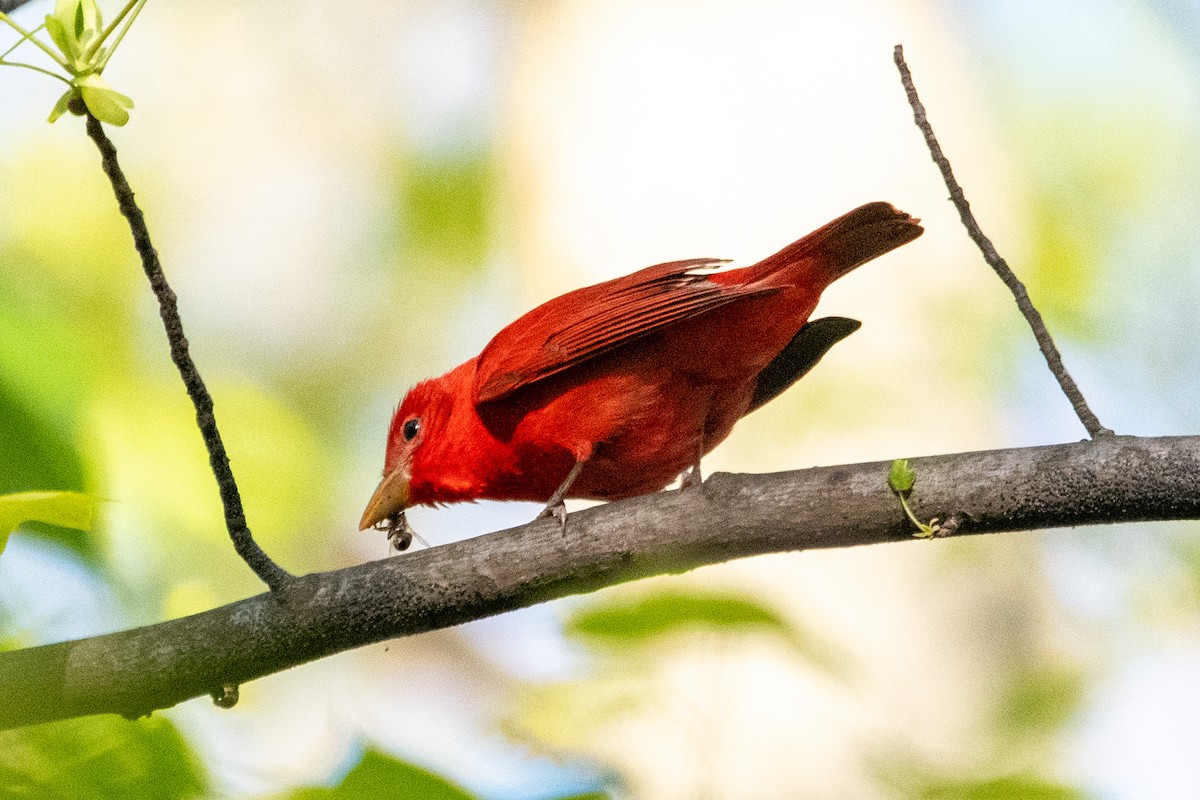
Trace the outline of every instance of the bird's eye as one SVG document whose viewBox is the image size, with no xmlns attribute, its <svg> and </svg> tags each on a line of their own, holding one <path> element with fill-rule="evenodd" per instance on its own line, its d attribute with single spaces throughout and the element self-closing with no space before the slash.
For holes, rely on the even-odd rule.
<svg viewBox="0 0 1200 800">
<path fill-rule="evenodd" d="M 402 428 L 402 434 L 405 441 L 412 441 L 417 435 L 420 430 L 421 422 L 419 418 L 414 418 L 406 421 Z"/>
</svg>

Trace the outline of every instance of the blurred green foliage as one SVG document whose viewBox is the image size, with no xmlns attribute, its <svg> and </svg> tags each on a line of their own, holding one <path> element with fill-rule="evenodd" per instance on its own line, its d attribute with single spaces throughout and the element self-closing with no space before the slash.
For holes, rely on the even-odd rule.
<svg viewBox="0 0 1200 800">
<path fill-rule="evenodd" d="M 7 221 L 0 238 L 0 329 L 6 333 L 0 337 L 0 492 L 59 490 L 85 491 L 93 489 L 82 450 L 83 423 L 96 377 L 116 365 L 122 365 L 130 352 L 127 290 L 136 276 L 131 245 L 96 165 L 77 154 L 51 153 L 36 149 L 3 165 L 0 183 L 20 190 L 0 193 L 0 216 Z M 62 543 L 94 567 L 100 567 L 103 539 L 60 527 L 34 523 L 26 526 L 27 531 Z"/>
<path fill-rule="evenodd" d="M 492 244 L 491 225 L 495 206 L 496 178 L 494 159 L 489 151 L 443 156 L 414 153 L 397 164 L 397 206 L 400 212 L 400 239 L 409 258 L 418 260 L 431 259 L 442 265 L 455 265 L 460 268 L 477 269 L 483 264 Z"/>
<path fill-rule="evenodd" d="M 149 718 L 131 722 L 115 716 L 101 716 L 28 727 L 0 733 L 0 797 L 25 798 L 32 800 L 181 800 L 198 797 L 207 792 L 207 781 L 198 763 L 174 725 L 162 718 Z"/>
<path fill-rule="evenodd" d="M 1007 776 L 980 780 L 933 782 L 906 795 L 911 800 L 1087 800 L 1089 795 L 1076 788 L 1029 776 Z"/>
<path fill-rule="evenodd" d="M 734 632 L 741 630 L 759 630 L 790 636 L 794 630 L 782 617 L 762 604 L 742 595 L 684 591 L 664 589 L 632 598 L 619 597 L 589 606 L 576 613 L 566 624 L 566 631 L 594 643 L 618 645 L 642 645 L 680 631 L 706 629 Z"/>
<path fill-rule="evenodd" d="M 664 708 L 689 740 L 710 741 L 720 736 L 719 726 L 729 713 L 728 694 L 741 691 L 739 665 L 748 652 L 764 652 L 782 643 L 786 656 L 828 678 L 843 679 L 850 673 L 847 657 L 830 643 L 747 592 L 694 588 L 668 578 L 653 580 L 634 590 L 618 589 L 603 592 L 564 622 L 565 632 L 590 647 L 591 654 L 585 674 L 568 680 L 528 687 L 512 724 L 514 731 L 562 749 L 590 751 L 592 737 L 606 738 L 624 722 L 643 712 L 662 712 Z M 699 665 L 714 680 L 724 684 L 720 690 L 685 698 L 676 695 L 677 670 L 686 664 Z"/>
<path fill-rule="evenodd" d="M 1042 107 L 1010 120 L 1016 140 L 1026 160 L 1025 209 L 1032 258 L 1028 278 L 1033 299 L 1054 330 L 1079 339 L 1104 338 L 1109 319 L 1101 290 L 1106 271 L 1116 266 L 1111 257 L 1144 217 L 1153 218 L 1159 197 L 1149 176 L 1171 170 L 1171 160 L 1188 157 L 1163 114 L 1156 108 L 1123 109 L 1115 116 L 1105 105 L 1079 102 L 1051 109 Z"/>
<path fill-rule="evenodd" d="M 652 584 L 652 588 L 630 597 L 624 594 L 602 595 L 603 599 L 576 612 L 565 624 L 565 632 L 591 645 L 619 649 L 626 656 L 646 652 L 654 647 L 683 643 L 692 634 L 721 637 L 749 634 L 767 634 L 791 646 L 810 664 L 833 674 L 839 674 L 843 668 L 842 660 L 830 644 L 750 595 L 738 592 L 671 588 Z"/>
<path fill-rule="evenodd" d="M 23 522 L 32 520 L 82 531 L 90 529 L 96 505 L 95 500 L 87 495 L 71 492 L 25 492 L 0 495 L 0 553 L 4 550 L 9 535 Z"/>
<path fill-rule="evenodd" d="M 47 490 L 80 490 L 84 488 L 83 466 L 66 431 L 23 402 L 0 381 L 0 494 Z M 94 561 L 98 552 L 93 539 L 81 535 L 78 531 L 42 522 L 29 525 L 30 531 L 64 544 L 86 559 Z M 9 530 L 0 530 L 0 550 L 6 538 Z"/>
<path fill-rule="evenodd" d="M 338 785 L 330 788 L 303 788 L 286 795 L 287 800 L 375 800 L 379 798 L 394 798 L 401 800 L 477 800 L 476 796 L 469 793 L 443 778 L 422 768 L 387 755 L 375 749 L 369 749 Z"/>
<path fill-rule="evenodd" d="M 392 800 L 479 800 L 478 796 L 470 793 L 447 780 L 427 770 L 383 753 L 375 749 L 368 749 L 360 760 L 336 787 L 301 788 L 285 795 L 285 800 L 378 800 L 383 797 Z M 562 798 L 558 800 L 607 800 L 607 795 L 592 793 Z"/>
<path fill-rule="evenodd" d="M 1036 738 L 1038 742 L 1062 729 L 1077 712 L 1084 698 L 1087 677 L 1079 665 L 1044 663 L 1017 674 L 1000 696 L 996 709 L 995 728 L 999 735 L 1023 738 Z"/>
</svg>

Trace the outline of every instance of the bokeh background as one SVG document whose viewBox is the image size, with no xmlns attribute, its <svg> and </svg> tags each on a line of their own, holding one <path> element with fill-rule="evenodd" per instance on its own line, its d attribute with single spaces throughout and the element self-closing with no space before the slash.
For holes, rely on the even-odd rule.
<svg viewBox="0 0 1200 800">
<path fill-rule="evenodd" d="M 554 294 L 664 260 L 715 255 L 750 263 L 859 203 L 884 198 L 925 219 L 925 237 L 831 287 L 819 311 L 865 321 L 798 387 L 746 420 L 707 461 L 707 469 L 759 472 L 1083 438 L 1005 290 L 969 244 L 911 119 L 890 55 L 902 41 L 932 120 L 984 227 L 1026 282 L 1102 422 L 1124 434 L 1198 433 L 1200 250 L 1200 3 L 1188 0 L 730 2 L 726 0 L 420 0 L 274 3 L 210 1 L 149 4 L 106 76 L 137 103 L 130 125 L 112 133 L 177 293 L 194 355 L 209 383 L 256 537 L 290 571 L 328 570 L 388 555 L 381 535 L 355 533 L 355 522 L 378 477 L 389 413 L 409 385 L 469 358 L 507 321 Z M 533 800 L 579 795 L 619 798 L 1193 798 L 1200 795 L 1200 542 L 1193 522 L 1081 529 L 764 557 L 636 583 L 330 658 L 246 685 L 232 712 L 199 698 L 139 723 L 100 718 L 0 734 L 0 795 L 28 797 L 442 797 Z M 0 490 L 81 489 L 105 499 L 98 528 L 86 534 L 26 525 L 0 557 L 0 637 L 8 648 L 89 635 L 200 611 L 262 589 L 228 544 L 204 453 L 127 233 L 78 119 L 43 122 L 61 88 L 48 78 L 0 69 Z M 483 503 L 410 514 L 432 545 L 527 521 L 536 505 Z M 29 26 L 49 9 L 35 1 L 16 13 Z"/>
</svg>

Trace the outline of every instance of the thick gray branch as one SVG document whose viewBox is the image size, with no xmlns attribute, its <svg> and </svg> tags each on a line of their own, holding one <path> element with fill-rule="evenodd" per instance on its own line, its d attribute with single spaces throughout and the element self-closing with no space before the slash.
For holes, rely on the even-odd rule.
<svg viewBox="0 0 1200 800">
<path fill-rule="evenodd" d="M 565 534 L 550 520 L 342 570 L 297 578 L 280 589 L 190 617 L 102 636 L 0 654 L 0 728 L 102 712 L 136 716 L 354 647 L 448 626 L 641 577 L 676 572 L 755 554 L 911 540 L 912 529 L 886 482 L 889 463 L 881 462 L 762 475 L 716 474 L 699 491 L 667 492 L 572 513 Z M 918 476 L 911 500 L 918 516 L 952 521 L 958 535 L 1130 521 L 1200 518 L 1200 437 L 1156 438 L 1106 437 L 1091 442 L 911 459 Z"/>
</svg>

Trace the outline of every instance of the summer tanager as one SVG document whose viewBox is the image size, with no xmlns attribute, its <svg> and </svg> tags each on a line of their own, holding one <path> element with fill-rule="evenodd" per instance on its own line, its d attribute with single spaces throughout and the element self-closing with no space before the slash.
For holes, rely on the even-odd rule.
<svg viewBox="0 0 1200 800">
<path fill-rule="evenodd" d="M 697 259 L 662 264 L 562 295 L 537 307 L 499 332 L 480 354 L 442 376 L 419 383 L 403 398 L 391 421 L 382 480 L 362 515 L 360 529 L 386 524 L 394 538 L 406 507 L 483 499 L 545 501 L 544 514 L 565 519 L 562 502 L 567 497 L 613 500 L 661 490 L 684 472 L 684 485 L 699 483 L 699 459 L 723 440 L 741 417 L 768 402 L 806 373 L 834 344 L 860 327 L 857 321 L 834 317 L 808 321 L 822 292 L 835 278 L 922 235 L 919 221 L 882 201 L 851 211 L 760 262 L 746 268 L 716 271 L 723 260 Z"/>
</svg>

